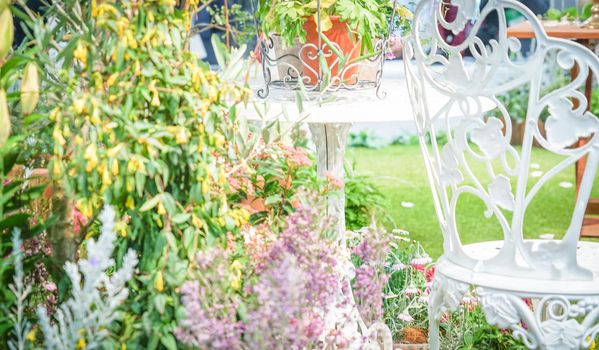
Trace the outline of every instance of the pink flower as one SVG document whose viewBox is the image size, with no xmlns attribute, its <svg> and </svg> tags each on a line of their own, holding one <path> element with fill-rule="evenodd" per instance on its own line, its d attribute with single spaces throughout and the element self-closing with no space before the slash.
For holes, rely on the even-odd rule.
<svg viewBox="0 0 599 350">
<path fill-rule="evenodd" d="M 54 292 L 58 289 L 57 288 L 55 284 L 56 283 L 51 282 L 47 282 L 43 284 L 43 288 L 49 292 Z"/>
<path fill-rule="evenodd" d="M 325 172 L 325 174 L 327 179 L 332 186 L 337 189 L 340 189 L 344 188 L 344 184 L 343 180 L 340 179 L 335 176 L 329 171 Z"/>
<path fill-rule="evenodd" d="M 81 233 L 82 228 L 87 224 L 87 218 L 77 209 L 76 205 L 74 205 L 72 210 L 73 220 L 73 231 L 77 234 Z"/>
</svg>

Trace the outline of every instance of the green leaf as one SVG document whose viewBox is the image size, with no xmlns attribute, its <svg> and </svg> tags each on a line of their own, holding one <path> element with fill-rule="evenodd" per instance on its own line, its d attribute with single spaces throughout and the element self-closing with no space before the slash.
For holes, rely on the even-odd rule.
<svg viewBox="0 0 599 350">
<path fill-rule="evenodd" d="M 191 218 L 191 214 L 187 213 L 181 213 L 174 215 L 172 219 L 173 223 L 178 224 L 178 225 L 187 222 Z"/>
<path fill-rule="evenodd" d="M 171 248 L 176 254 L 178 251 L 177 241 L 172 232 L 168 231 L 163 233 L 165 237 L 167 242 Z"/>
<path fill-rule="evenodd" d="M 157 206 L 158 204 L 161 200 L 162 196 L 160 194 L 158 195 L 157 195 L 147 201 L 141 206 L 140 211 L 143 212 L 150 210 Z"/>
<path fill-rule="evenodd" d="M 281 201 L 281 196 L 278 194 L 276 194 L 266 198 L 265 201 L 265 205 L 271 205 L 277 203 Z"/>
<path fill-rule="evenodd" d="M 177 347 L 175 339 L 171 334 L 164 334 L 161 338 L 159 342 L 169 350 L 177 350 Z"/>
<path fill-rule="evenodd" d="M 163 294 L 159 294 L 155 296 L 154 301 L 154 305 L 156 308 L 156 309 L 161 315 L 164 314 L 165 309 L 166 305 L 166 300 L 164 295 Z"/>
<path fill-rule="evenodd" d="M 222 42 L 217 34 L 213 34 L 211 38 L 211 42 L 212 44 L 215 57 L 220 68 L 223 70 L 225 69 L 227 60 L 226 59 L 226 47 Z"/>
</svg>

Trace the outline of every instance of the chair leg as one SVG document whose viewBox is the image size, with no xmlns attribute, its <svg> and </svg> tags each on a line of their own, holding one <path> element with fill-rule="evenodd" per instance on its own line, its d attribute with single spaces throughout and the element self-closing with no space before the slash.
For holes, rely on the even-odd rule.
<svg viewBox="0 0 599 350">
<path fill-rule="evenodd" d="M 433 282 L 433 286 L 429 298 L 429 308 L 428 312 L 429 320 L 429 350 L 440 350 L 440 333 L 439 328 L 441 319 L 444 313 L 456 311 L 463 297 L 469 288 L 468 284 L 447 278 L 441 274 L 437 273 Z"/>
<path fill-rule="evenodd" d="M 429 307 L 428 315 L 429 317 L 429 350 L 439 350 L 440 346 L 440 337 L 439 333 L 440 319 L 437 317 L 435 315 L 432 304 Z"/>
</svg>

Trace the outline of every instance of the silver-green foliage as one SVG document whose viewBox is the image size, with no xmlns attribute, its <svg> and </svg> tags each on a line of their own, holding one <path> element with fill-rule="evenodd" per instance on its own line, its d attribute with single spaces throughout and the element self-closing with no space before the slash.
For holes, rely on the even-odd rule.
<svg viewBox="0 0 599 350">
<path fill-rule="evenodd" d="M 87 349 L 94 349 L 99 348 L 102 342 L 107 336 L 110 323 L 118 317 L 117 309 L 128 296 L 126 284 L 133 276 L 138 260 L 134 251 L 130 249 L 124 259 L 123 266 L 109 277 L 105 271 L 114 267 L 114 261 L 111 257 L 116 237 L 114 230 L 115 213 L 111 207 L 105 207 L 100 216 L 103 225 L 101 234 L 98 240 L 91 239 L 86 243 L 87 258 L 81 260 L 77 263 L 67 262 L 64 267 L 72 285 L 71 297 L 60 305 L 58 309 L 51 319 L 43 306 L 38 309 L 39 325 L 44 335 L 44 344 L 46 349 L 73 349 L 83 346 Z"/>
<path fill-rule="evenodd" d="M 13 330 L 15 339 L 9 341 L 8 346 L 10 350 L 25 350 L 27 345 L 26 336 L 30 329 L 30 325 L 24 314 L 26 304 L 26 300 L 31 290 L 31 286 L 25 286 L 24 279 L 23 262 L 23 258 L 21 250 L 22 242 L 20 238 L 20 230 L 16 228 L 13 232 L 12 241 L 12 259 L 14 259 L 15 269 L 14 282 L 8 286 L 15 297 L 15 304 L 11 310 L 11 315 L 10 317 L 13 324 Z"/>
</svg>

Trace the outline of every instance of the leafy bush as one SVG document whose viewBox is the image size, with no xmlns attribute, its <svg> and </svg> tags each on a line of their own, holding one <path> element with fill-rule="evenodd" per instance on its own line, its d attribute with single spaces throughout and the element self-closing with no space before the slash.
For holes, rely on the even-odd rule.
<svg viewBox="0 0 599 350">
<path fill-rule="evenodd" d="M 383 203 L 383 196 L 379 189 L 372 183 L 372 179 L 366 176 L 356 175 L 351 166 L 346 165 L 345 170 L 346 175 L 344 181 L 344 189 L 346 198 L 345 209 L 345 213 L 346 227 L 350 230 L 357 230 L 370 225 L 374 218 L 391 221 L 387 213 Z"/>
</svg>

